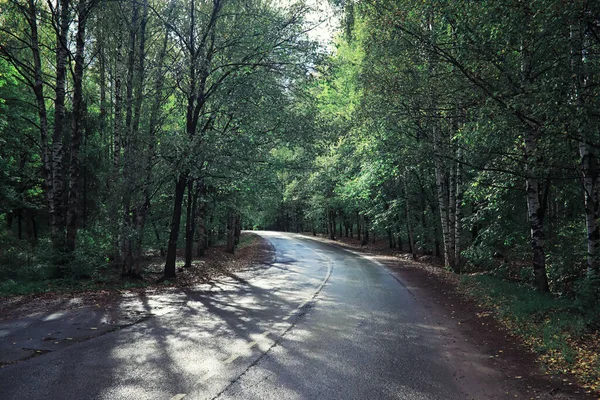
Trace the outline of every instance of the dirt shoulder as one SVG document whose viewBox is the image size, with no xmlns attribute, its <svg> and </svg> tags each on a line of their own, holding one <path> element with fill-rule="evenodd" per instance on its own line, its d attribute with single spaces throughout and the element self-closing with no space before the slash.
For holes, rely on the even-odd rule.
<svg viewBox="0 0 600 400">
<path fill-rule="evenodd" d="M 409 255 L 387 248 L 385 243 L 378 243 L 363 247 L 354 239 L 344 238 L 334 241 L 321 237 L 311 238 L 333 244 L 362 254 L 386 266 L 392 275 L 396 277 L 416 298 L 426 311 L 431 323 L 439 332 L 444 344 L 445 356 L 458 369 L 457 380 L 469 399 L 506 399 L 511 398 L 534 399 L 599 399 L 598 395 L 577 385 L 575 378 L 568 374 L 553 375 L 545 372 L 542 364 L 538 362 L 537 357 L 516 337 L 510 334 L 494 317 L 493 312 L 478 305 L 474 300 L 464 295 L 458 288 L 458 277 L 446 271 L 430 258 L 425 262 L 413 261 Z M 492 387 L 483 383 L 483 378 L 488 382 L 498 382 Z"/>
<path fill-rule="evenodd" d="M 86 291 L 66 293 L 46 293 L 0 299 L 0 367 L 46 353 L 126 327 L 152 317 L 162 315 L 185 305 L 188 290 L 212 291 L 211 280 L 254 268 L 261 269 L 270 264 L 274 256 L 273 250 L 268 241 L 253 233 L 243 233 L 238 251 L 233 255 L 226 253 L 222 247 L 215 247 L 208 250 L 204 257 L 195 260 L 191 269 L 179 269 L 177 281 L 156 283 L 156 276 L 152 277 L 152 265 L 148 267 L 148 284 L 144 287 Z M 159 266 L 163 263 L 159 258 L 149 260 Z"/>
</svg>

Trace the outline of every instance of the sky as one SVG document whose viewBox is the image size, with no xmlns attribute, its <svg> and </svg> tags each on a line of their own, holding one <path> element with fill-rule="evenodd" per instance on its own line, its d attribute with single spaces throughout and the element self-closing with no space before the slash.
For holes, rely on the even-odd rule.
<svg viewBox="0 0 600 400">
<path fill-rule="evenodd" d="M 318 25 L 308 33 L 310 38 L 317 41 L 328 48 L 335 33 L 339 26 L 339 19 L 327 0 L 306 0 L 306 3 L 314 10 L 306 17 L 311 26 Z"/>
<path fill-rule="evenodd" d="M 339 18 L 327 0 L 274 0 L 283 7 L 287 7 L 300 1 L 303 1 L 311 10 L 307 16 L 307 28 L 312 27 L 312 28 L 308 33 L 309 38 L 318 42 L 323 46 L 328 49 L 332 48 L 331 42 L 335 33 L 339 26 Z"/>
</svg>

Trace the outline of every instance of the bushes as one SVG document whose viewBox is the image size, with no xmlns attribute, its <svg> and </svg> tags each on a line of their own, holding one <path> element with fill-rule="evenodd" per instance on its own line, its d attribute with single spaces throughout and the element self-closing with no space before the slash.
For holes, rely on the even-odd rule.
<svg viewBox="0 0 600 400">
<path fill-rule="evenodd" d="M 580 298 L 556 297 L 547 293 L 540 292 L 524 284 L 520 284 L 503 280 L 497 277 L 487 275 L 483 276 L 471 277 L 466 276 L 462 278 L 461 287 L 485 306 L 493 308 L 502 322 L 510 329 L 530 342 L 538 353 L 543 353 L 566 349 L 565 344 L 568 338 L 579 337 L 589 329 L 591 321 L 588 314 L 579 307 Z"/>
<path fill-rule="evenodd" d="M 74 288 L 85 285 L 85 281 L 106 279 L 106 275 L 114 275 L 106 270 L 108 266 L 106 241 L 94 239 L 102 236 L 96 232 L 80 231 L 78 248 L 72 254 L 66 254 L 55 251 L 48 240 L 41 240 L 34 246 L 29 242 L 16 240 L 12 234 L 4 232 L 0 233 L 0 297 Z"/>
<path fill-rule="evenodd" d="M 522 338 L 525 343 L 538 354 L 548 369 L 554 372 L 568 372 L 576 374 L 581 383 L 595 391 L 600 381 L 600 364 L 597 352 L 600 334 L 597 330 L 600 328 L 600 278 L 583 278 L 574 284 L 574 289 L 570 295 L 557 296 L 535 290 L 528 284 L 507 281 L 496 276 L 486 275 L 462 277 L 460 283 L 461 290 L 495 313 L 497 318 L 508 330 Z"/>
<path fill-rule="evenodd" d="M 584 316 L 586 324 L 591 328 L 600 329 L 600 275 L 588 278 L 583 278 L 575 284 L 577 296 L 574 305 L 583 316 Z"/>
</svg>

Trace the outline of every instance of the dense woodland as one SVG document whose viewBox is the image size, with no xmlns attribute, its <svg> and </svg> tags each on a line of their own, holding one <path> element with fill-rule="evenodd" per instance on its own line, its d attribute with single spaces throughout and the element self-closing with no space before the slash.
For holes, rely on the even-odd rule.
<svg viewBox="0 0 600 400">
<path fill-rule="evenodd" d="M 310 121 L 312 113 L 297 102 L 308 78 L 308 68 L 315 64 L 316 46 L 306 38 L 304 19 L 307 9 L 302 3 L 283 8 L 266 1 L 110 1 L 94 0 L 46 2 L 9 0 L 1 2 L 1 56 L 2 140 L 1 217 L 4 221 L 2 263 L 4 278 L 29 272 L 42 278 L 89 277 L 105 264 L 113 264 L 125 276 L 138 277 L 143 273 L 140 258 L 146 250 L 158 247 L 165 257 L 164 278 L 175 278 L 178 246 L 185 246 L 185 266 L 226 233 L 228 251 L 233 252 L 240 230 L 243 205 L 259 202 L 254 185 L 273 161 L 272 150 L 283 144 L 292 145 L 308 130 L 302 121 Z"/>
<path fill-rule="evenodd" d="M 327 232 L 331 238 L 353 236 L 365 243 L 375 236 L 387 238 L 390 247 L 398 247 L 417 256 L 428 253 L 443 257 L 446 267 L 456 272 L 488 271 L 559 294 L 579 292 L 597 307 L 600 233 L 598 224 L 600 179 L 599 95 L 600 3 L 581 1 L 510 1 L 476 2 L 367 1 L 342 3 L 343 25 L 333 54 L 319 70 L 319 78 L 311 90 L 317 104 L 316 130 L 324 134 L 312 169 L 282 176 L 285 188 L 275 228 Z"/>
<path fill-rule="evenodd" d="M 330 49 L 308 38 L 307 4 L 258 0 L 0 0 L 0 280 L 15 287 L 28 280 L 89 279 L 116 271 L 127 278 L 143 276 L 142 255 L 155 250 L 164 258 L 164 278 L 170 279 L 221 240 L 232 253 L 241 229 L 259 228 L 352 237 L 364 243 L 385 237 L 391 247 L 419 255 L 438 255 L 456 273 L 491 272 L 561 295 L 580 295 L 596 308 L 600 297 L 600 88 L 600 3 L 592 1 L 510 0 L 487 2 L 388 0 L 332 2 L 342 24 Z"/>
</svg>

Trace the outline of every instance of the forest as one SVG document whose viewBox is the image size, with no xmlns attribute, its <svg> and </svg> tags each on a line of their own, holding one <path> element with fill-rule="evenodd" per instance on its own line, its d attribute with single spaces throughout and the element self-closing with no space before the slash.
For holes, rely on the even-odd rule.
<svg viewBox="0 0 600 400">
<path fill-rule="evenodd" d="M 415 258 L 428 255 L 442 259 L 446 268 L 457 273 L 491 273 L 558 296 L 573 296 L 596 317 L 600 312 L 600 99 L 600 3 L 581 0 L 506 0 L 490 2 L 383 0 L 330 2 L 341 23 L 329 47 L 311 37 L 310 4 L 261 0 L 0 0 L 0 284 L 3 293 L 19 293 L 30 283 L 89 280 L 116 273 L 128 280 L 144 276 L 143 256 L 150 251 L 158 252 L 164 263 L 163 279 L 171 280 L 218 242 L 234 253 L 241 229 L 268 229 L 355 238 L 364 244 L 380 239 Z"/>
</svg>

